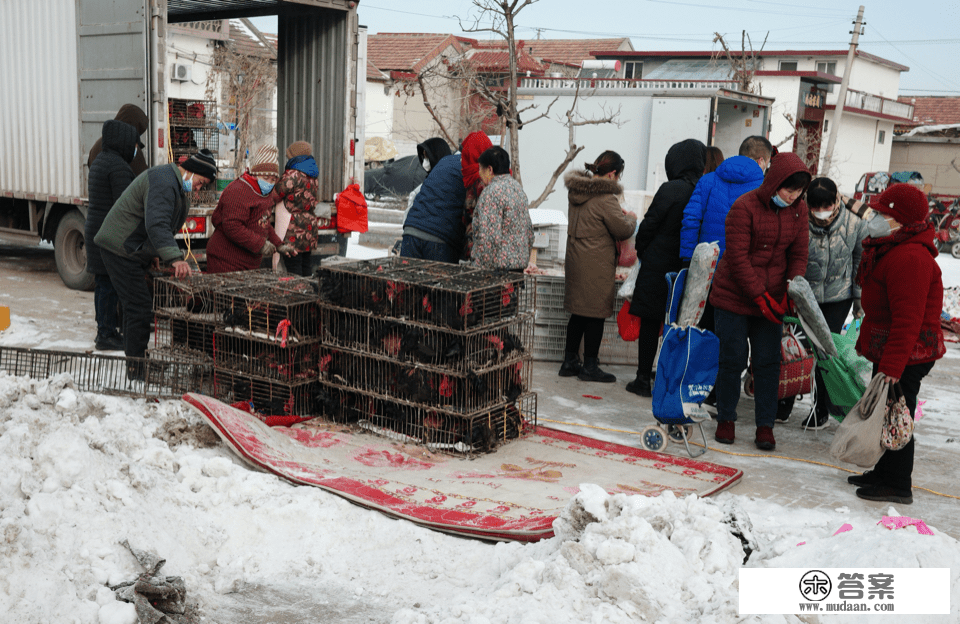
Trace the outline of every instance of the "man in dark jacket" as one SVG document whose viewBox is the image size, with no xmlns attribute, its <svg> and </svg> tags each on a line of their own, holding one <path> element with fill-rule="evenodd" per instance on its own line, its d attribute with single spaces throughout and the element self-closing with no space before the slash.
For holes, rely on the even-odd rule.
<svg viewBox="0 0 960 624">
<path fill-rule="evenodd" d="M 216 179 L 217 170 L 213 153 L 203 148 L 180 165 L 166 164 L 150 168 L 135 179 L 109 211 L 94 241 L 100 247 L 103 260 L 123 307 L 124 337 L 124 352 L 127 357 L 143 357 L 148 343 L 152 318 L 152 295 L 145 279 L 149 264 L 169 263 L 178 279 L 191 274 L 190 266 L 184 259 L 175 237 L 185 221 L 189 210 L 189 194 Z M 144 371 L 133 370 L 127 372 L 131 379 L 142 378 Z"/>
<path fill-rule="evenodd" d="M 452 263 L 458 263 L 464 241 L 464 225 L 462 219 L 466 192 L 462 175 L 460 154 L 455 154 L 441 158 L 424 181 L 404 222 L 400 256 Z"/>
<path fill-rule="evenodd" d="M 663 322 L 667 296 L 666 273 L 680 270 L 680 232 L 684 210 L 704 169 L 707 147 L 697 139 L 688 139 L 672 146 L 666 155 L 665 165 L 668 181 L 660 186 L 641 222 L 636 237 L 636 248 L 640 264 L 629 312 L 641 318 L 638 346 L 637 379 L 627 384 L 626 389 L 640 396 L 648 397 L 652 395 L 650 377 L 659 341 L 660 328 Z"/>
<path fill-rule="evenodd" d="M 137 153 L 130 164 L 135 177 L 146 171 L 148 167 L 143 149 L 144 145 L 139 141 L 139 137 L 149 128 L 149 120 L 145 112 L 138 106 L 134 104 L 126 104 L 121 107 L 114 119 L 133 126 L 136 130 L 138 138 Z M 103 140 L 101 136 L 90 150 L 88 157 L 88 166 L 92 167 L 94 161 L 103 148 Z"/>
<path fill-rule="evenodd" d="M 88 197 L 89 201 L 84 230 L 84 237 L 87 271 L 94 275 L 95 283 L 94 299 L 97 327 L 95 349 L 105 351 L 117 351 L 123 349 L 122 335 L 117 331 L 119 300 L 101 256 L 100 250 L 94 240 L 108 212 L 133 180 L 134 176 L 130 164 L 138 151 L 138 134 L 135 127 L 123 122 L 111 120 L 104 123 L 102 131 L 102 149 L 90 167 L 88 181 Z"/>
<path fill-rule="evenodd" d="M 809 232 L 807 207 L 801 197 L 812 177 L 799 157 L 791 153 L 781 153 L 773 158 L 761 187 L 740 197 L 733 205 L 726 219 L 726 252 L 718 264 L 709 300 L 715 308 L 715 326 L 720 345 L 717 393 L 718 426 L 715 438 L 719 443 L 730 444 L 734 443 L 742 371 L 747 367 L 749 339 L 755 391 L 756 445 L 762 450 L 774 450 L 773 427 L 776 415 L 781 349 L 782 319 L 787 307 L 787 281 L 806 273 Z"/>
</svg>

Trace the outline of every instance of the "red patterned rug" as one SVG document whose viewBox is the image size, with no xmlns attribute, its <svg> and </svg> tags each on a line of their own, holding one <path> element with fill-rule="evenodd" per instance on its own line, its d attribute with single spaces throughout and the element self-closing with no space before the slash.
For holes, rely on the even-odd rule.
<svg viewBox="0 0 960 624">
<path fill-rule="evenodd" d="M 243 460 L 295 483 L 319 487 L 367 507 L 440 531 L 494 540 L 535 541 L 553 536 L 552 524 L 582 483 L 594 483 L 613 493 L 655 496 L 668 489 L 679 496 L 694 493 L 704 497 L 735 484 L 743 476 L 740 470 L 689 458 L 673 456 L 606 442 L 543 427 L 488 454 L 471 459 L 432 453 L 420 446 L 398 442 L 369 433 L 358 433 L 342 425 L 313 421 L 289 427 L 268 427 L 257 418 L 208 396 L 191 393 L 182 399 L 199 413 Z"/>
</svg>

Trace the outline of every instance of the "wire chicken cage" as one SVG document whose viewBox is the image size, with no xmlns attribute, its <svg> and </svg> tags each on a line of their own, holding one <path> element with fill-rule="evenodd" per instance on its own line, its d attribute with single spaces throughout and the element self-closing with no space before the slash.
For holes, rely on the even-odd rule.
<svg viewBox="0 0 960 624">
<path fill-rule="evenodd" d="M 148 358 L 129 358 L 117 356 L 9 347 L 0 347 L 0 369 L 12 375 L 43 379 L 66 373 L 71 377 L 76 388 L 83 392 L 96 392 L 111 395 L 139 398 L 178 398 L 187 392 L 203 392 L 212 387 L 210 366 L 193 361 L 185 361 L 181 356 L 171 360 Z M 128 377 L 136 370 L 142 379 L 132 380 Z"/>
<path fill-rule="evenodd" d="M 222 317 L 223 331 L 265 340 L 294 338 L 300 341 L 318 337 L 320 332 L 315 280 L 307 278 L 282 278 L 269 282 L 260 281 L 259 276 L 255 274 L 250 282 L 218 290 L 214 297 L 215 312 Z"/>
<path fill-rule="evenodd" d="M 191 100 L 171 98 L 168 101 L 168 112 L 170 139 L 170 150 L 173 163 L 180 164 L 201 149 L 209 149 L 216 158 L 219 154 L 219 140 L 220 134 L 217 124 L 217 102 L 212 100 Z M 219 193 L 213 190 L 194 193 L 194 203 L 201 206 L 216 205 Z"/>
<path fill-rule="evenodd" d="M 449 330 L 411 321 L 401 322 L 376 316 L 369 312 L 354 312 L 321 304 L 321 336 L 325 344 L 404 362 L 418 363 L 457 373 L 478 372 L 518 361 L 524 357 L 533 339 L 533 320 L 531 314 L 521 315 L 502 323 L 485 327 L 480 331 L 468 332 Z"/>
<path fill-rule="evenodd" d="M 493 271 L 451 264 L 396 257 L 324 266 L 319 268 L 321 305 L 327 305 L 346 310 L 369 312 L 380 317 L 417 322 L 440 328 L 469 331 L 508 320 L 533 307 L 527 298 L 534 296 L 534 289 L 527 287 L 527 278 L 521 273 Z"/>
<path fill-rule="evenodd" d="M 314 380 L 305 380 L 284 381 L 256 376 L 243 372 L 229 371 L 214 366 L 213 385 L 213 396 L 217 399 L 229 404 L 244 403 L 248 411 L 261 417 L 274 416 L 287 416 L 314 417 L 323 415 L 323 405 L 318 395 L 320 388 Z"/>
<path fill-rule="evenodd" d="M 422 444 L 431 451 L 457 455 L 473 455 L 495 451 L 498 446 L 518 437 L 536 426 L 536 395 L 532 393 L 523 394 L 510 403 L 500 405 L 468 415 L 451 412 L 442 408 L 407 404 L 362 391 L 324 386 L 319 393 L 326 417 L 336 422 L 353 424 L 377 434 L 405 443 Z"/>
<path fill-rule="evenodd" d="M 469 414 L 514 400 L 530 387 L 531 361 L 528 356 L 512 364 L 503 365 L 480 373 L 473 372 L 459 373 L 434 369 L 418 364 L 399 362 L 385 357 L 326 347 L 320 347 L 320 378 L 325 384 L 343 389 L 363 390 L 383 398 L 407 402 L 418 406 L 437 407 L 460 414 Z"/>
<path fill-rule="evenodd" d="M 286 338 L 259 339 L 229 331 L 221 330 L 215 333 L 214 364 L 220 369 L 250 374 L 261 377 L 290 381 L 299 381 L 316 379 L 318 374 L 320 343 L 319 339 L 298 340 L 294 335 Z"/>
</svg>

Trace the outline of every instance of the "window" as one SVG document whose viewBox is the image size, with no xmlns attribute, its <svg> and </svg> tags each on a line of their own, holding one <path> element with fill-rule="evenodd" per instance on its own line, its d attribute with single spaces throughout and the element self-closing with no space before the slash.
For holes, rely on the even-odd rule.
<svg viewBox="0 0 960 624">
<path fill-rule="evenodd" d="M 798 67 L 797 61 L 785 61 L 781 60 L 779 63 L 779 71 L 797 71 Z"/>
<path fill-rule="evenodd" d="M 624 63 L 624 79 L 640 79 L 642 74 L 642 61 L 628 61 Z"/>
<path fill-rule="evenodd" d="M 883 130 L 879 130 L 878 133 L 878 138 L 877 140 L 878 144 L 883 144 L 885 140 L 885 131 Z"/>
<path fill-rule="evenodd" d="M 824 118 L 823 125 L 823 129 L 822 134 L 826 136 L 829 132 L 829 120 L 825 119 Z"/>
<path fill-rule="evenodd" d="M 817 62 L 816 71 L 832 75 L 836 75 L 836 68 L 837 64 L 834 60 L 829 62 Z M 825 87 L 825 89 L 828 93 L 833 93 L 835 85 L 831 84 Z"/>
</svg>

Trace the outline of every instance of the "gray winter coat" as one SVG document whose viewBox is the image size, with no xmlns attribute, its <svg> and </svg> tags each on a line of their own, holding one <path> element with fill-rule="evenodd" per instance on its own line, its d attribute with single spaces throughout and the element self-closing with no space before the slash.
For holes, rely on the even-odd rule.
<svg viewBox="0 0 960 624">
<path fill-rule="evenodd" d="M 862 240 L 868 235 L 864 221 L 846 209 L 841 209 L 838 215 L 825 229 L 811 222 L 810 230 L 808 262 L 805 276 L 811 287 L 818 303 L 827 303 L 860 298 L 861 292 L 855 281 L 856 273 L 860 263 L 862 252 Z"/>
</svg>

